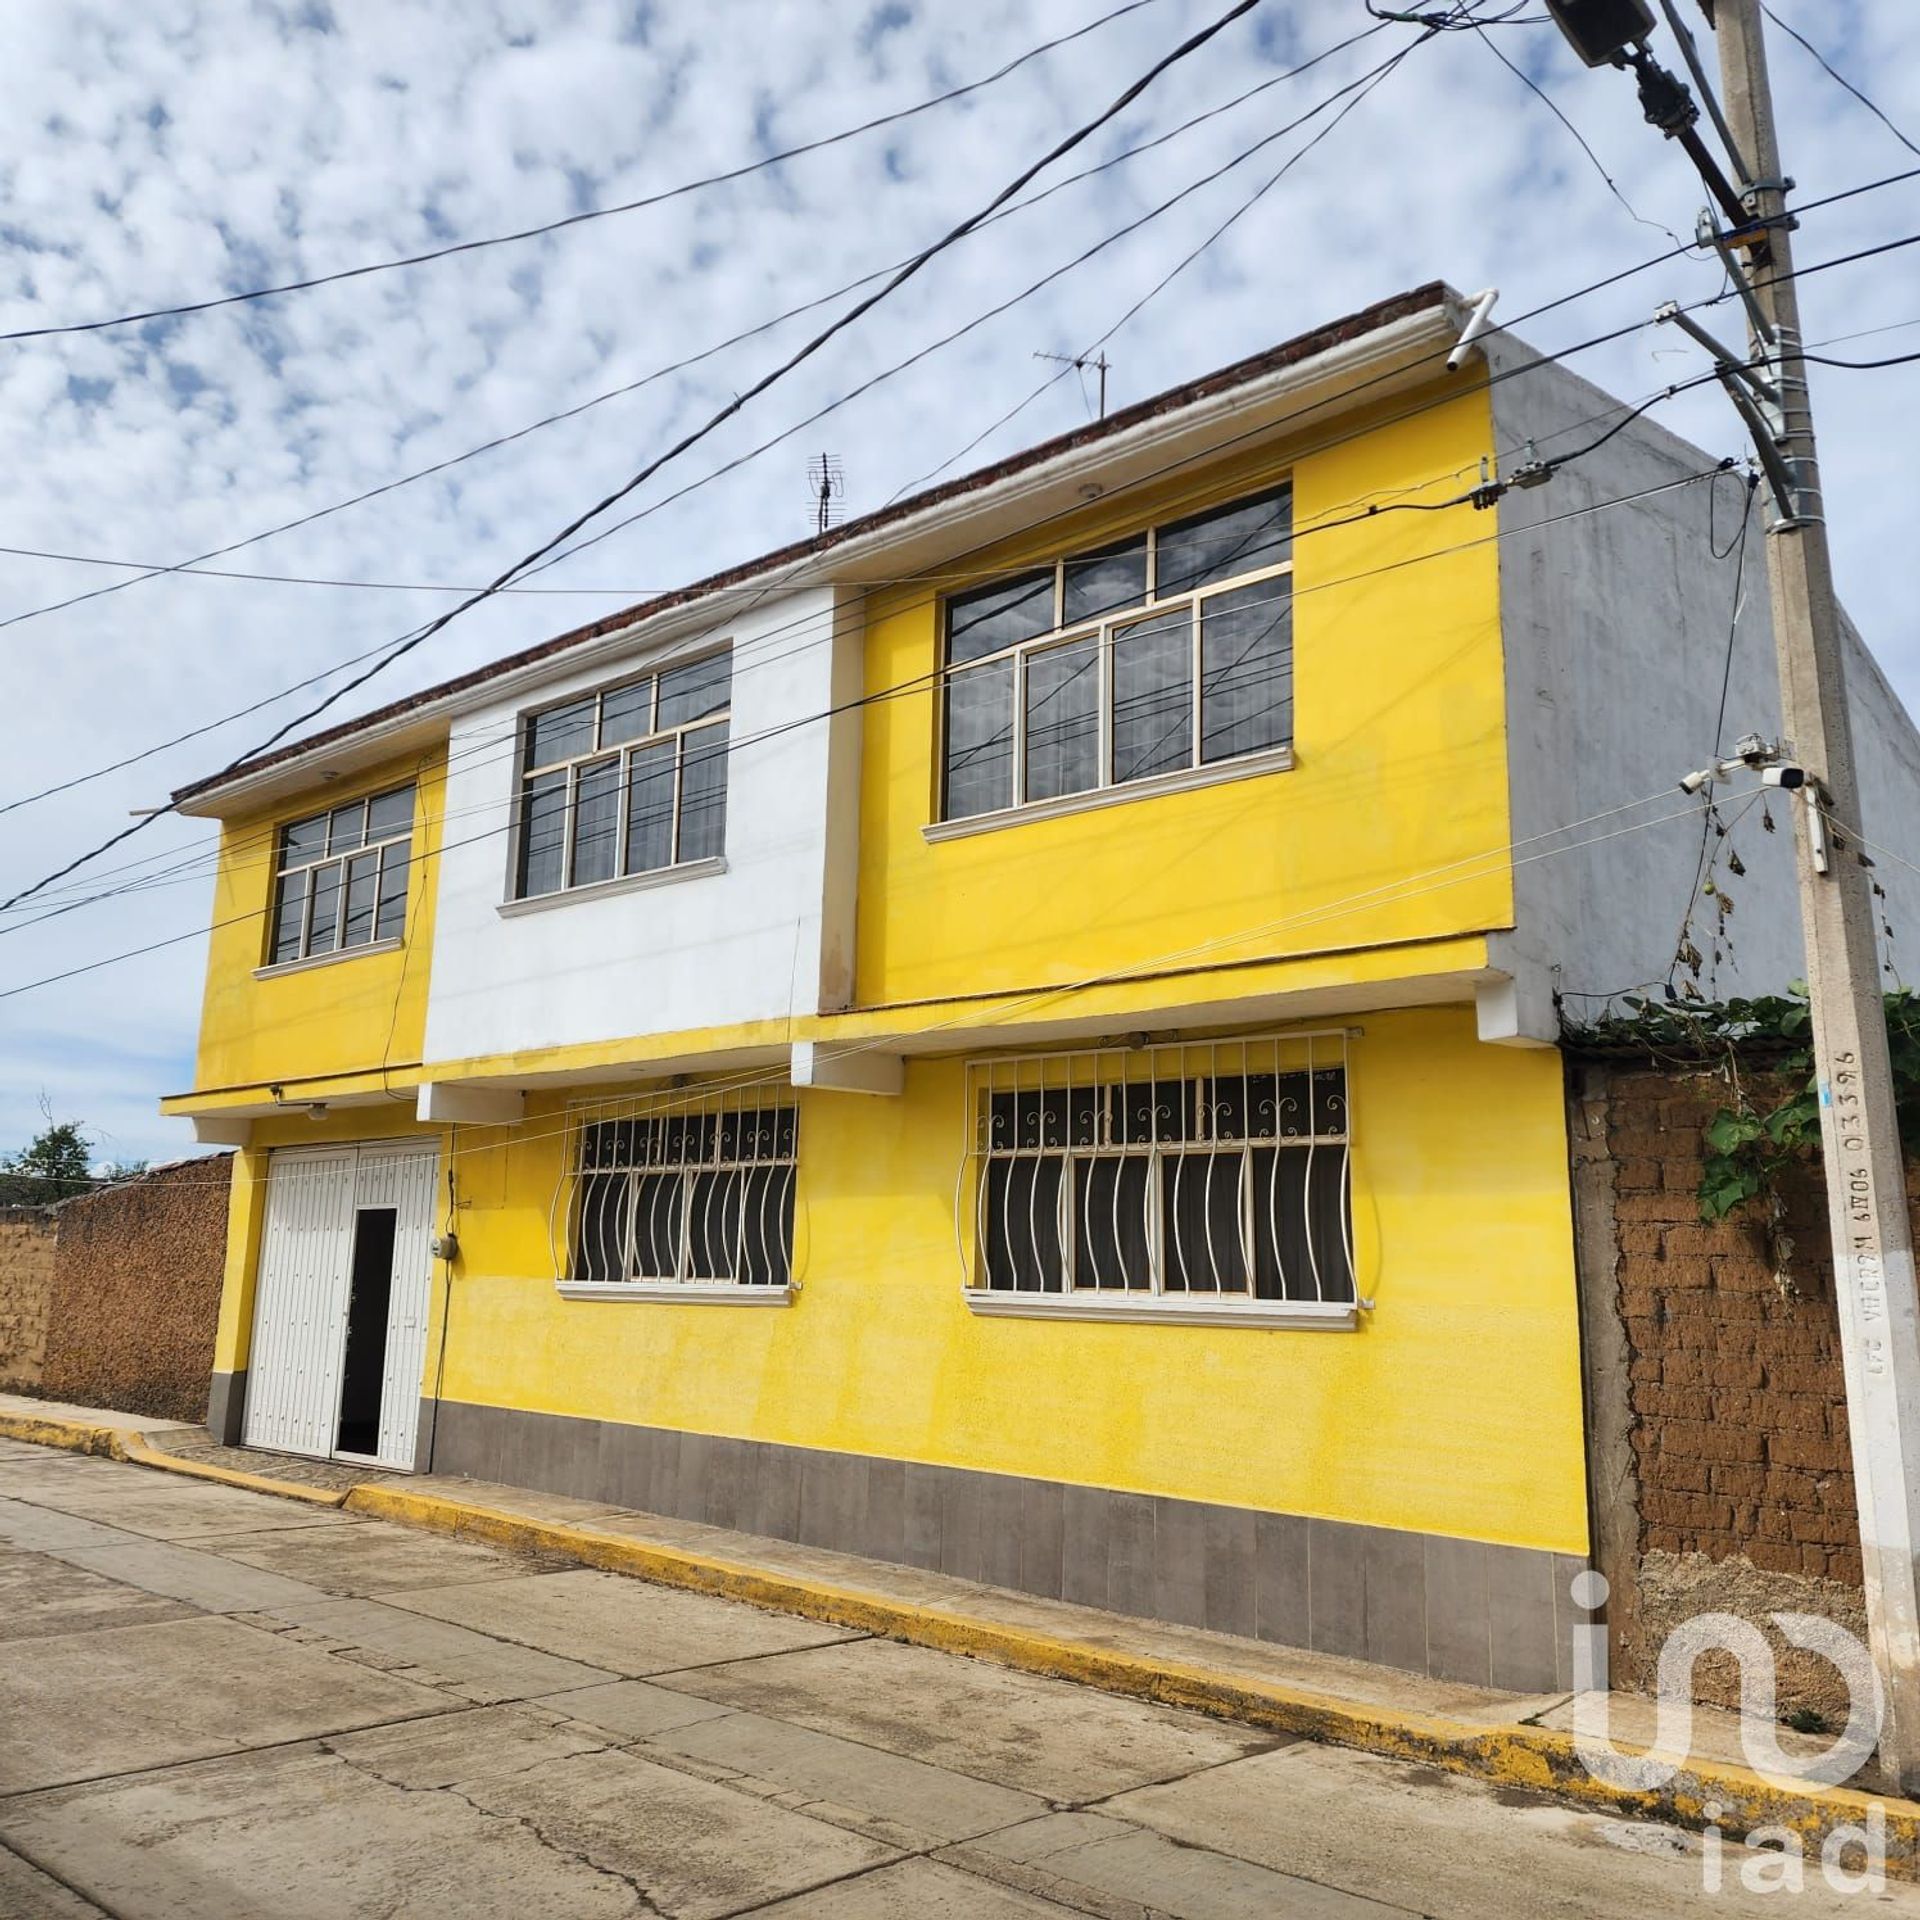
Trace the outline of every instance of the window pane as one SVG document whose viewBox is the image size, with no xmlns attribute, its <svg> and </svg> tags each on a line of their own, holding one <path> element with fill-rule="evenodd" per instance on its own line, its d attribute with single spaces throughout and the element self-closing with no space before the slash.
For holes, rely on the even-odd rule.
<svg viewBox="0 0 1920 1920">
<path fill-rule="evenodd" d="M 689 1276 L 695 1279 L 734 1279 L 740 1262 L 741 1209 L 744 1177 L 740 1172 L 696 1173 L 691 1179 L 688 1222 Z"/>
<path fill-rule="evenodd" d="M 1241 1154 L 1232 1150 L 1225 1153 L 1174 1153 L 1160 1158 L 1164 1238 L 1162 1284 L 1166 1292 L 1209 1293 L 1246 1291 L 1247 1275 L 1241 1236 Z"/>
<path fill-rule="evenodd" d="M 1064 563 L 1064 624 L 1070 626 L 1142 604 L 1146 598 L 1147 544 L 1145 536 L 1086 555 L 1067 559 Z"/>
<path fill-rule="evenodd" d="M 384 840 L 410 831 L 414 812 L 415 790 L 411 786 L 373 797 L 369 804 L 368 842 Z"/>
<path fill-rule="evenodd" d="M 284 867 L 305 863 L 325 854 L 329 816 L 321 815 L 311 819 L 293 823 L 284 829 L 280 864 Z"/>
<path fill-rule="evenodd" d="M 790 1282 L 794 1218 L 795 1169 L 791 1166 L 756 1167 L 744 1175 L 745 1189 L 741 1279 L 750 1284 L 784 1286 Z"/>
<path fill-rule="evenodd" d="M 379 940 L 399 938 L 404 932 L 410 860 L 410 842 L 391 843 L 382 850 L 375 937 Z"/>
<path fill-rule="evenodd" d="M 1291 580 L 1283 576 L 1214 596 L 1202 602 L 1202 760 L 1209 763 L 1288 744 L 1291 736 Z"/>
<path fill-rule="evenodd" d="M 593 750 L 596 698 L 590 697 L 535 715 L 528 721 L 526 766 L 529 771 L 560 762 Z"/>
<path fill-rule="evenodd" d="M 989 1288 L 1054 1293 L 1063 1291 L 1063 1257 L 1058 1213 L 1065 1160 L 1055 1156 L 989 1160 L 984 1168 L 983 1264 Z"/>
<path fill-rule="evenodd" d="M 1291 555 L 1291 489 L 1179 521 L 1158 530 L 1155 591 L 1158 598 L 1165 598 L 1283 562 Z"/>
<path fill-rule="evenodd" d="M 1099 639 L 1094 638 L 1028 656 L 1026 675 L 1026 800 L 1039 800 L 1083 791 L 1099 784 Z"/>
<path fill-rule="evenodd" d="M 312 900 L 307 952 L 314 953 L 334 950 L 335 945 L 340 902 L 341 866 L 337 862 L 313 869 L 310 883 Z"/>
<path fill-rule="evenodd" d="M 1353 1277 L 1347 1255 L 1349 1200 L 1345 1146 L 1254 1150 L 1253 1157 L 1253 1213 L 1256 1293 L 1263 1299 L 1351 1301 L 1354 1297 Z"/>
<path fill-rule="evenodd" d="M 523 790 L 521 838 L 516 897 L 532 897 L 557 891 L 563 884 L 567 775 L 555 772 L 528 780 Z"/>
<path fill-rule="evenodd" d="M 1190 610 L 1184 608 L 1122 628 L 1115 635 L 1113 658 L 1113 779 L 1120 783 L 1192 765 L 1192 635 Z"/>
<path fill-rule="evenodd" d="M 945 764 L 945 818 L 957 820 L 1011 805 L 1013 745 L 1013 661 L 1005 660 L 951 677 L 946 684 Z"/>
<path fill-rule="evenodd" d="M 600 742 L 601 746 L 611 746 L 642 738 L 654 731 L 653 716 L 654 679 L 650 677 L 643 681 L 608 692 L 602 699 Z"/>
<path fill-rule="evenodd" d="M 728 756 L 728 726 L 725 722 L 683 735 L 678 860 L 688 861 L 717 857 L 724 851 Z"/>
<path fill-rule="evenodd" d="M 958 665 L 998 651 L 1007 646 L 1048 633 L 1054 629 L 1054 569 L 1049 568 L 1011 580 L 1001 581 L 951 598 L 947 605 L 947 664 Z"/>
<path fill-rule="evenodd" d="M 589 1173 L 582 1176 L 580 1184 L 578 1244 L 575 1249 L 571 1276 L 575 1281 L 612 1282 L 626 1279 L 626 1216 L 631 1184 L 630 1177 L 623 1173 Z"/>
<path fill-rule="evenodd" d="M 683 1222 L 684 1176 L 676 1172 L 638 1175 L 634 1180 L 632 1226 L 635 1278 L 678 1279 Z"/>
<path fill-rule="evenodd" d="M 270 961 L 275 963 L 300 957 L 306 894 L 307 875 L 302 871 L 281 877 L 277 887 Z"/>
<path fill-rule="evenodd" d="M 611 878 L 615 874 L 619 832 L 620 762 L 616 757 L 577 770 L 572 828 L 573 844 L 569 884 L 577 887 Z"/>
<path fill-rule="evenodd" d="M 336 809 L 329 818 L 328 852 L 335 855 L 356 850 L 364 844 L 365 832 L 366 803 L 362 801 Z"/>
<path fill-rule="evenodd" d="M 730 702 L 731 650 L 661 673 L 658 726 L 662 729 L 682 725 L 726 708 Z"/>
<path fill-rule="evenodd" d="M 379 863 L 377 854 L 367 853 L 355 857 L 347 863 L 346 902 L 341 944 L 346 947 L 366 945 L 372 942 L 374 923 Z"/>
<path fill-rule="evenodd" d="M 629 758 L 628 818 L 625 872 L 634 873 L 651 871 L 672 864 L 674 790 L 677 759 L 676 742 L 669 740 L 635 751 Z"/>
<path fill-rule="evenodd" d="M 1076 1160 L 1075 1165 L 1075 1283 L 1080 1288 L 1148 1290 L 1151 1285 L 1150 1229 L 1152 1204 L 1148 1155 Z"/>
</svg>

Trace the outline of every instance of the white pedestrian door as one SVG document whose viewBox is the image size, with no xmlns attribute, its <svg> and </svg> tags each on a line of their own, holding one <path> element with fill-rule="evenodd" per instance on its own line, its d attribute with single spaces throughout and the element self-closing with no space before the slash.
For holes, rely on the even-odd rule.
<svg viewBox="0 0 1920 1920">
<path fill-rule="evenodd" d="M 422 1385 L 438 1150 L 426 1143 L 276 1151 L 270 1161 L 244 1424 L 245 1444 L 318 1457 L 368 1457 L 390 1467 L 411 1468 Z"/>
</svg>

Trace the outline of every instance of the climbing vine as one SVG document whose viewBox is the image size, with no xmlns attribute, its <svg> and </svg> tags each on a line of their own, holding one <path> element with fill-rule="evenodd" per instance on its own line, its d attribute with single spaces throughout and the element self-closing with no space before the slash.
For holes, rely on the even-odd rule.
<svg viewBox="0 0 1920 1920">
<path fill-rule="evenodd" d="M 1698 1193 L 1702 1218 L 1714 1222 L 1759 1204 L 1776 1227 L 1784 1209 L 1778 1183 L 1789 1166 L 1817 1154 L 1820 1144 L 1819 1100 L 1813 1068 L 1810 1014 L 1803 987 L 1786 995 L 1724 1001 L 1682 1000 L 1664 1004 L 1636 996 L 1622 996 L 1625 1012 L 1565 1028 L 1568 1044 L 1588 1051 L 1639 1054 L 1674 1067 L 1713 1068 L 1725 1078 L 1730 1096 L 1703 1129 L 1706 1152 Z M 1900 987 L 1884 996 L 1902 1142 L 1909 1153 L 1920 1152 L 1920 996 Z M 1777 1098 L 1760 1097 L 1751 1080 L 1757 1069 L 1791 1083 L 1793 1091 Z"/>
</svg>

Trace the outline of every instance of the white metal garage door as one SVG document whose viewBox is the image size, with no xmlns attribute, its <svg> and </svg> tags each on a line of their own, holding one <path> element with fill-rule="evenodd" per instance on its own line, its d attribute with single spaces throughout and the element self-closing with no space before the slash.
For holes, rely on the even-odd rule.
<svg viewBox="0 0 1920 1920">
<path fill-rule="evenodd" d="M 276 1151 L 270 1161 L 244 1429 L 246 1444 L 321 1457 L 348 1454 L 403 1468 L 412 1466 L 428 1313 L 437 1152 L 433 1144 L 403 1144 Z"/>
</svg>

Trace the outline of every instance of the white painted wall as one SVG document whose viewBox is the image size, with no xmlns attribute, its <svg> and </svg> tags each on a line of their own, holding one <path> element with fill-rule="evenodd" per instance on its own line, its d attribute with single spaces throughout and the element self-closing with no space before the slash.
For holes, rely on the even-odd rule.
<svg viewBox="0 0 1920 1920">
<path fill-rule="evenodd" d="M 510 1052 L 655 1035 L 814 1010 L 845 985 L 823 974 L 823 951 L 844 957 L 851 940 L 852 893 L 829 875 L 829 737 L 850 730 L 823 717 L 847 682 L 846 651 L 859 647 L 859 624 L 828 588 L 774 599 L 670 645 L 643 644 L 467 712 L 453 724 L 426 1029 L 426 1058 L 436 1064 Z M 519 715 L 729 640 L 734 649 L 725 871 L 625 891 L 555 896 L 538 910 L 506 916 L 516 766 L 513 745 Z"/>
</svg>

